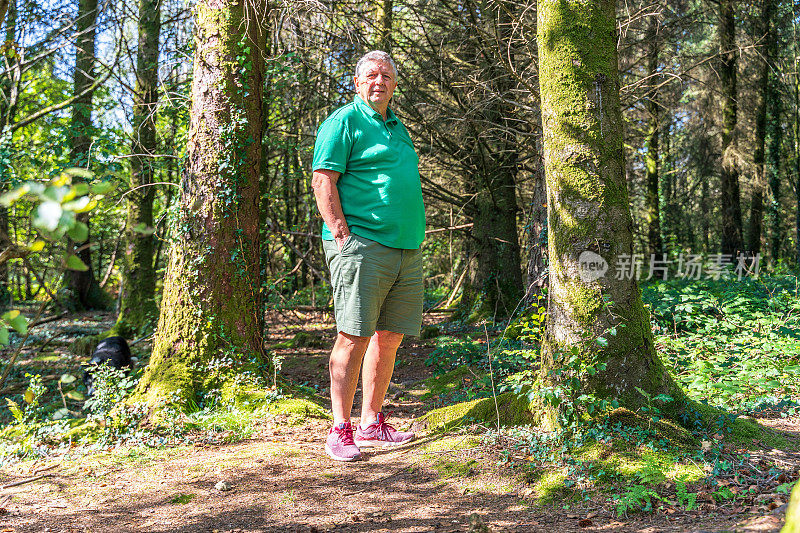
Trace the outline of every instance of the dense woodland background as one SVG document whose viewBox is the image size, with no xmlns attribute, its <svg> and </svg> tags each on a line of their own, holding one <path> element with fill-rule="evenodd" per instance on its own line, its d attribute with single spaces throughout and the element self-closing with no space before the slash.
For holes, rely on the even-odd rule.
<svg viewBox="0 0 800 533">
<path fill-rule="evenodd" d="M 59 523 L 65 515 L 88 520 L 99 529 L 127 523 L 132 509 L 156 509 L 173 530 L 191 515 L 255 528 L 265 519 L 241 512 L 245 503 L 287 526 L 368 523 L 332 498 L 344 484 L 367 483 L 350 494 L 360 505 L 390 483 L 388 512 L 408 521 L 392 529 L 416 528 L 420 512 L 433 530 L 441 517 L 468 527 L 462 515 L 479 501 L 496 520 L 519 521 L 519 501 L 555 503 L 540 518 L 554 532 L 597 526 L 625 531 L 610 521 L 642 510 L 668 528 L 681 516 L 687 528 L 720 525 L 751 515 L 780 521 L 799 467 L 800 401 L 800 3 L 771 0 L 736 1 L 426 0 L 133 2 L 0 0 L 0 184 L 0 398 L 0 479 L 29 487 L 43 476 L 25 458 L 79 470 L 106 451 L 133 480 L 111 514 L 86 515 L 94 501 L 119 501 L 118 485 L 67 473 L 53 481 L 74 491 L 66 511 L 39 512 L 40 493 L 15 499 L 14 526 Z M 399 411 L 396 420 L 426 435 L 409 449 L 371 456 L 359 475 L 322 462 L 321 439 L 329 428 L 327 360 L 335 329 L 310 169 L 317 127 L 332 111 L 352 100 L 356 59 L 373 48 L 391 51 L 400 71 L 392 108 L 409 130 L 418 152 L 428 226 L 425 244 L 425 327 L 420 337 L 403 341 L 387 402 Z M 96 367 L 96 393 L 90 399 L 80 377 L 98 340 L 111 334 L 126 337 L 140 361 L 130 373 Z M 199 474 L 210 490 L 200 493 L 190 468 L 229 452 L 263 462 L 229 468 L 249 502 L 223 497 L 212 474 Z M 169 505 L 137 461 L 149 454 L 169 462 L 171 453 L 182 456 Z M 420 465 L 455 483 L 452 506 L 441 512 L 442 485 L 420 485 Z M 582 510 L 574 529 L 563 518 L 571 504 Z M 498 475 L 518 487 L 492 489 Z"/>
<path fill-rule="evenodd" d="M 473 1 L 453 2 L 384 0 L 379 2 L 274 2 L 266 7 L 263 91 L 260 230 L 265 306 L 327 305 L 329 296 L 319 238 L 320 224 L 310 187 L 310 165 L 316 128 L 332 110 L 352 100 L 353 64 L 369 48 L 390 50 L 399 65 L 399 85 L 392 106 L 410 130 L 420 156 L 429 230 L 425 244 L 427 305 L 456 302 L 465 316 L 509 317 L 525 294 L 545 284 L 543 250 L 546 240 L 537 70 L 535 2 Z M 44 3 L 13 0 L 8 3 L 0 87 L 0 172 L 6 189 L 28 180 L 46 180 L 73 166 L 90 170 L 92 182 L 112 182 L 116 187 L 90 215 L 88 243 L 78 254 L 90 268 L 87 273 L 66 276 L 39 256 L 11 258 L 0 272 L 6 303 L 43 298 L 46 291 L 62 291 L 62 299 L 70 308 L 114 306 L 114 296 L 136 331 L 152 331 L 181 173 L 185 166 L 193 49 L 193 20 L 189 6 L 182 2 Z M 619 48 L 625 133 L 625 161 L 634 222 L 635 252 L 642 254 L 646 277 L 650 254 L 667 253 L 675 262 L 680 254 L 761 253 L 761 269 L 791 268 L 798 262 L 798 181 L 800 177 L 797 53 L 798 5 L 775 1 L 722 2 L 619 3 Z M 12 245 L 34 241 L 29 202 L 0 212 L 0 227 Z"/>
</svg>

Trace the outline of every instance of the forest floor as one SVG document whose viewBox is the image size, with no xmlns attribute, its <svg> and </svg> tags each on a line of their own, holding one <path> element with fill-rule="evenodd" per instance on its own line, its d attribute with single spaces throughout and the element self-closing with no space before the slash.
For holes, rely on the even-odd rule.
<svg viewBox="0 0 800 533">
<path fill-rule="evenodd" d="M 563 492 L 555 499 L 543 504 L 518 470 L 500 461 L 502 451 L 470 435 L 481 429 L 452 434 L 420 434 L 415 442 L 394 450 L 365 450 L 364 460 L 352 463 L 333 462 L 322 451 L 330 420 L 279 413 L 259 419 L 248 438 L 224 444 L 224 439 L 152 448 L 119 446 L 86 454 L 54 456 L 8 464 L 0 473 L 0 532 L 211 532 L 334 531 L 437 532 L 477 531 L 476 518 L 495 532 L 751 532 L 779 532 L 788 496 L 773 490 L 783 479 L 771 479 L 749 500 L 716 501 L 699 493 L 697 509 L 689 511 L 670 504 L 660 505 L 654 511 L 618 517 L 608 494 L 576 490 Z M 329 316 L 294 313 L 271 332 L 270 343 L 285 341 L 301 330 L 325 340 L 316 347 L 285 348 L 282 374 L 294 382 L 319 388 L 321 399 L 326 395 L 328 345 L 335 331 Z M 434 343 L 410 338 L 402 346 L 386 406 L 396 426 L 410 426 L 414 418 L 433 407 L 432 400 L 423 400 L 425 380 L 432 372 L 424 362 Z M 761 450 L 794 479 L 800 466 L 800 454 Z M 759 421 L 800 440 L 800 418 L 775 417 Z M 97 317 L 99 330 L 111 317 Z M 144 343 L 136 348 L 146 352 Z"/>
</svg>

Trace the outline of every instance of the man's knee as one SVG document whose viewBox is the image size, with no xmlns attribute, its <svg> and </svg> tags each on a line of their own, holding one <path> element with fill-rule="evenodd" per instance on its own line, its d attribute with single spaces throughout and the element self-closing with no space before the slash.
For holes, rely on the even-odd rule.
<svg viewBox="0 0 800 533">
<path fill-rule="evenodd" d="M 339 330 L 334 346 L 334 351 L 341 350 L 351 352 L 358 352 L 366 349 L 371 337 L 367 336 L 361 336 L 353 335 L 340 331 Z"/>
<path fill-rule="evenodd" d="M 374 333 L 380 346 L 399 346 L 405 334 L 386 330 L 379 330 Z"/>
</svg>

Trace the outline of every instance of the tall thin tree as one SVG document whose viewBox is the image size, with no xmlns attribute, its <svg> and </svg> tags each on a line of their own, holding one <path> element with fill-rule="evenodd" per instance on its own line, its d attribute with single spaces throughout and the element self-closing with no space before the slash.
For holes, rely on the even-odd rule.
<svg viewBox="0 0 800 533">
<path fill-rule="evenodd" d="M 718 34 L 720 61 L 719 74 L 722 97 L 722 120 L 721 129 L 722 151 L 721 186 L 721 238 L 721 253 L 733 255 L 742 250 L 743 240 L 739 174 L 739 168 L 736 160 L 738 145 L 737 139 L 738 103 L 737 66 L 738 49 L 736 43 L 735 20 L 735 0 L 720 0 L 718 7 Z"/>
<path fill-rule="evenodd" d="M 76 24 L 75 51 L 75 64 L 73 76 L 73 92 L 75 99 L 72 104 L 72 116 L 69 139 L 70 143 L 70 165 L 90 169 L 90 150 L 92 135 L 93 88 L 95 83 L 95 47 L 96 25 L 98 13 L 98 0 L 79 0 Z M 91 228 L 84 240 L 77 242 L 69 241 L 68 246 L 76 250 L 76 254 L 86 266 L 86 270 L 68 270 L 64 277 L 66 286 L 71 292 L 68 297 L 76 306 L 84 308 L 102 308 L 108 306 L 108 299 L 99 286 L 92 269 L 90 240 Z M 89 227 L 89 213 L 80 213 L 76 219 Z"/>
<path fill-rule="evenodd" d="M 776 10 L 775 0 L 762 0 L 756 37 L 756 41 L 759 46 L 759 57 L 758 74 L 756 82 L 755 131 L 755 146 L 753 156 L 754 175 L 751 201 L 749 231 L 748 236 L 748 252 L 755 254 L 761 253 L 761 244 L 764 210 L 764 193 L 766 185 L 767 165 L 765 156 L 767 123 L 767 114 L 768 96 L 770 89 L 770 69 L 772 61 L 770 54 L 774 48 L 771 43 L 774 39 L 774 34 L 771 29 L 773 25 L 772 20 Z"/>
<path fill-rule="evenodd" d="M 625 173 L 623 145 L 623 124 L 620 104 L 617 59 L 615 1 L 545 0 L 539 2 L 538 37 L 546 178 L 548 191 L 548 212 L 550 276 L 549 305 L 543 365 L 544 370 L 562 368 L 574 348 L 585 361 L 602 360 L 595 374 L 582 376 L 581 391 L 615 399 L 624 405 L 638 406 L 647 402 L 646 395 L 669 394 L 678 401 L 685 396 L 672 380 L 655 352 L 649 317 L 643 305 L 634 272 L 623 270 L 623 276 L 615 275 L 614 268 L 631 262 L 633 251 L 632 223 Z M 559 380 L 552 372 L 544 379 Z M 606 345 L 594 341 L 602 336 Z"/>
<path fill-rule="evenodd" d="M 155 285 L 153 223 L 153 204 L 155 193 L 153 186 L 155 155 L 157 151 L 156 125 L 158 94 L 158 70 L 161 0 L 139 0 L 139 12 L 136 81 L 133 98 L 133 125 L 130 191 L 127 196 L 127 209 L 125 261 L 121 286 L 120 307 L 116 327 L 119 334 L 128 337 L 142 332 L 149 327 L 154 327 L 158 312 L 155 300 Z"/>
</svg>

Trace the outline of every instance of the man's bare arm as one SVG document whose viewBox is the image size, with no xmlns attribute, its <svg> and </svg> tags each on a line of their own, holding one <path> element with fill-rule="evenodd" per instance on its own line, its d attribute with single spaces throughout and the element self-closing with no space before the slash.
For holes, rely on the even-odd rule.
<svg viewBox="0 0 800 533">
<path fill-rule="evenodd" d="M 312 186 L 319 211 L 323 219 L 332 233 L 340 251 L 346 239 L 351 234 L 344 216 L 338 191 L 336 184 L 341 173 L 336 171 L 324 169 L 320 169 L 313 172 L 312 181 Z"/>
</svg>

